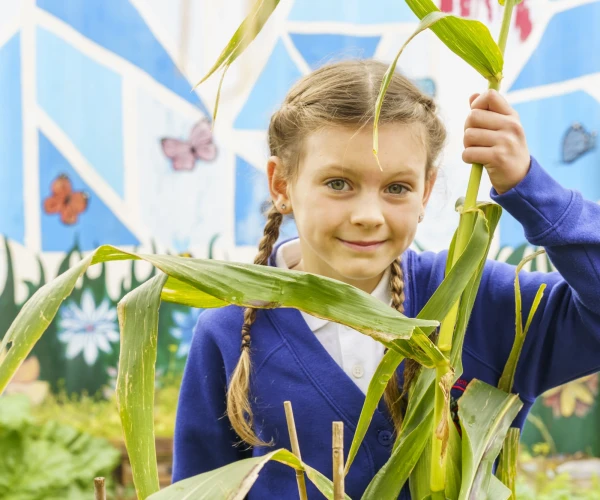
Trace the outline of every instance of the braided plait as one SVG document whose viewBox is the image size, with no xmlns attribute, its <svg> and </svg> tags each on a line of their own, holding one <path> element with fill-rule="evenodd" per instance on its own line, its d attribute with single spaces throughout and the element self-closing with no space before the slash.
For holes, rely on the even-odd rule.
<svg viewBox="0 0 600 500">
<path fill-rule="evenodd" d="M 255 308 L 245 308 L 243 325 L 241 331 L 242 338 L 240 359 L 232 375 L 227 393 L 227 414 L 234 430 L 243 441 L 252 446 L 268 446 L 272 444 L 265 442 L 258 437 L 253 429 L 253 414 L 251 405 L 249 401 L 249 392 L 251 365 L 250 351 L 251 343 L 251 337 L 250 333 L 251 327 L 255 320 L 257 312 Z M 253 263 L 259 265 L 268 265 L 268 260 L 278 238 L 283 216 L 273 205 L 269 210 L 263 236 L 259 244 L 259 251 Z"/>
<path fill-rule="evenodd" d="M 400 389 L 398 374 L 395 372 L 388 382 L 384 394 L 384 400 L 386 404 L 392 420 L 397 435 L 400 431 L 403 420 L 405 409 L 402 397 L 403 393 Z M 405 299 L 403 274 L 400 257 L 391 263 L 390 289 L 392 297 L 392 307 L 396 309 L 399 313 L 404 313 L 404 301 Z M 409 362 L 410 360 L 406 360 L 405 363 Z M 405 375 L 406 373 L 406 364 L 405 365 Z"/>
</svg>

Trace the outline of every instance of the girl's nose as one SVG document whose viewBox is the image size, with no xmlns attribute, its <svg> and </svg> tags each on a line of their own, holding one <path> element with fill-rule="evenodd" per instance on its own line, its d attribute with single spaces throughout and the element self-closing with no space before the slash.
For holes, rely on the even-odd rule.
<svg viewBox="0 0 600 500">
<path fill-rule="evenodd" d="M 377 227 L 383 224 L 385 220 L 379 202 L 371 198 L 368 201 L 366 198 L 359 202 L 352 212 L 350 220 L 352 224 L 367 227 Z"/>
</svg>

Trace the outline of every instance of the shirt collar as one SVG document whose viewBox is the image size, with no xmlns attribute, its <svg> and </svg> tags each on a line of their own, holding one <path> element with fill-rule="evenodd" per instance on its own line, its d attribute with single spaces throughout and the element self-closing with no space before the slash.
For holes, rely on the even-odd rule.
<svg viewBox="0 0 600 500">
<path fill-rule="evenodd" d="M 282 242 L 276 246 L 270 260 L 270 265 L 283 269 L 287 269 L 296 265 L 299 261 L 301 257 L 300 243 L 299 238 L 295 238 Z M 373 296 L 379 300 L 391 306 L 392 300 L 392 296 L 389 287 L 391 272 L 389 266 L 384 273 L 380 281 L 371 294 Z M 316 317 L 301 311 L 303 317 L 311 330 L 314 332 L 331 322 L 327 320 Z"/>
</svg>

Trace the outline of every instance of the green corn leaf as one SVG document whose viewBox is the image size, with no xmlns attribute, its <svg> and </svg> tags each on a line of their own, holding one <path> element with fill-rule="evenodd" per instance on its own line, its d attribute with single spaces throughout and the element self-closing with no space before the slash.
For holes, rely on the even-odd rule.
<svg viewBox="0 0 600 500">
<path fill-rule="evenodd" d="M 516 394 L 508 394 L 479 380 L 472 380 L 461 398 L 458 412 L 462 430 L 462 479 L 459 500 L 485 497 L 492 477 L 492 466 L 501 449 L 505 437 L 510 425 L 522 407 L 522 403 Z"/>
<path fill-rule="evenodd" d="M 161 298 L 163 301 L 185 305 L 197 308 L 218 308 L 228 305 L 227 302 L 216 298 L 211 295 L 200 290 L 186 283 L 171 277 L 169 277 L 162 291 Z"/>
<path fill-rule="evenodd" d="M 376 500 L 384 498 L 397 498 L 403 485 L 421 456 L 425 446 L 429 441 L 433 427 L 433 399 L 434 395 L 433 384 L 430 384 L 429 389 L 422 397 L 420 403 L 412 403 L 414 395 L 411 397 L 412 409 L 405 419 L 400 437 L 397 441 L 391 457 L 370 482 L 362 497 L 363 500 Z M 433 373 L 433 380 L 435 380 L 435 371 L 427 370 L 423 373 Z M 432 401 L 428 405 L 427 401 Z"/>
<path fill-rule="evenodd" d="M 307 476 L 327 499 L 333 499 L 333 485 L 331 481 L 314 469 L 301 462 L 288 450 L 280 449 L 263 456 L 241 460 L 222 467 L 178 482 L 152 495 L 149 500 L 179 500 L 184 499 L 205 500 L 243 500 L 256 480 L 262 468 L 271 460 L 282 463 L 296 470 L 304 471 Z M 345 499 L 351 500 L 346 494 Z"/>
<path fill-rule="evenodd" d="M 462 373 L 462 350 L 466 331 L 468 323 L 479 288 L 485 265 L 483 258 L 479 265 L 477 272 L 473 275 L 460 300 L 459 309 L 455 328 L 450 361 L 455 373 L 455 380 L 459 378 Z M 499 222 L 502 213 L 502 209 L 498 204 L 483 202 L 485 203 L 478 203 L 476 207 L 479 217 L 483 214 L 487 223 L 488 231 L 490 235 L 485 252 L 486 258 L 489 253 L 493 235 Z"/>
<path fill-rule="evenodd" d="M 460 436 L 453 422 L 449 427 L 449 441 L 448 446 L 445 497 L 449 499 L 454 499 L 458 498 L 461 484 L 461 466 L 462 444 Z M 411 495 L 411 500 L 424 500 L 430 498 L 431 492 L 431 455 L 432 449 L 430 437 L 426 443 L 423 452 L 411 474 L 409 480 Z"/>
<path fill-rule="evenodd" d="M 383 78 L 376 104 L 375 113 L 373 135 L 373 152 L 378 163 L 378 125 L 384 98 L 394 73 L 400 56 L 407 45 L 414 37 L 423 31 L 431 27 L 442 18 L 447 17 L 452 15 L 437 10 L 423 17 L 416 29 L 401 47 L 392 63 Z"/>
<path fill-rule="evenodd" d="M 469 281 L 471 275 L 477 270 L 479 261 L 483 258 L 489 237 L 484 220 L 480 219 L 464 252 L 454 267 L 437 289 L 416 318 L 424 318 L 441 320 L 447 313 L 452 304 L 458 300 Z M 389 350 L 380 363 L 369 386 L 356 430 L 346 463 L 346 473 L 347 473 L 365 436 L 375 410 L 385 390 L 387 383 L 403 359 L 402 355 L 396 351 Z M 414 341 L 421 333 L 418 329 L 410 340 Z"/>
<path fill-rule="evenodd" d="M 501 453 L 496 476 L 509 491 L 509 496 L 505 498 L 511 498 L 511 500 L 516 500 L 516 488 L 517 466 L 519 447 L 520 433 L 520 429 L 516 428 L 510 428 L 506 436 Z"/>
<path fill-rule="evenodd" d="M 215 299 L 224 303 L 259 308 L 293 307 L 318 317 L 343 324 L 383 342 L 400 352 L 406 344 L 410 354 L 414 351 L 409 340 L 415 327 L 437 327 L 437 321 L 408 318 L 366 293 L 350 285 L 320 276 L 265 266 L 229 263 L 212 260 L 191 259 L 177 256 L 146 255 L 123 251 L 108 245 L 101 247 L 81 262 L 38 290 L 24 306 L 4 337 L 0 349 L 0 392 L 2 392 L 16 371 L 55 316 L 61 303 L 69 296 L 78 278 L 84 274 L 89 265 L 115 260 L 144 259 L 174 279 L 169 282 L 172 290 L 180 282 L 196 288 L 206 295 L 208 307 L 216 307 Z M 434 364 L 441 354 L 425 335 L 421 334 L 415 343 L 421 354 L 420 362 L 427 358 Z M 189 286 L 185 291 L 183 303 L 190 302 Z M 203 307 L 200 294 L 195 294 L 196 305 Z"/>
<path fill-rule="evenodd" d="M 461 438 L 453 421 L 450 426 L 450 435 L 448 447 L 447 467 L 446 476 L 446 488 L 445 492 L 447 498 L 458 498 L 460 489 L 461 481 L 462 445 Z"/>
<path fill-rule="evenodd" d="M 525 265 L 534 259 L 539 255 L 544 254 L 545 250 L 541 249 L 522 259 L 515 269 L 515 279 L 514 283 L 515 293 L 515 304 L 516 330 L 515 337 L 511 351 L 498 385 L 501 390 L 508 393 L 512 391 L 516 369 L 529 327 L 543 297 L 546 286 L 546 284 L 540 285 L 531 307 L 525 327 L 523 327 L 522 310 L 522 299 L 519 278 L 519 274 Z"/>
<path fill-rule="evenodd" d="M 89 267 L 91 260 L 91 255 L 39 289 L 24 305 L 4 336 L 0 348 L 0 394 L 4 391 L 11 378 L 52 321 L 61 303 L 72 291 L 77 281 Z"/>
<path fill-rule="evenodd" d="M 432 451 L 431 434 L 428 439 L 421 455 L 410 476 L 409 484 L 410 488 L 410 494 L 411 500 L 429 500 L 431 497 L 431 457 Z"/>
<path fill-rule="evenodd" d="M 436 327 L 439 322 L 430 320 L 409 319 L 370 295 L 352 286 L 332 279 L 303 272 L 284 270 L 268 266 L 229 263 L 212 260 L 193 259 L 171 256 L 149 255 L 139 256 L 167 274 L 225 302 L 242 306 L 261 308 L 293 307 L 318 317 L 338 322 L 383 340 L 409 339 L 415 326 Z"/>
<path fill-rule="evenodd" d="M 242 22 L 207 74 L 194 86 L 192 91 L 205 81 L 213 74 L 221 68 L 223 71 L 218 86 L 213 113 L 213 125 L 216 120 L 218 111 L 222 87 L 225 75 L 230 66 L 257 36 L 281 0 L 257 0 L 253 6 L 251 12 Z"/>
<path fill-rule="evenodd" d="M 395 443 L 392 455 L 388 461 L 378 472 L 369 485 L 363 496 L 365 500 L 396 497 L 417 463 L 431 435 L 433 422 L 434 384 L 436 377 L 435 371 L 430 369 L 422 369 L 415 381 L 411 393 L 402 431 Z M 468 283 L 462 292 L 454 343 L 451 361 L 454 367 L 461 372 L 460 351 L 456 357 L 455 349 L 459 345 L 462 352 L 462 341 L 481 277 L 493 235 L 502 210 L 498 205 L 481 203 L 477 206 L 479 210 L 471 239 L 477 238 L 478 245 L 483 244 L 483 250 L 480 259 L 470 263 L 476 267 L 475 273 L 469 274 L 463 266 L 469 258 L 463 253 L 452 270 L 448 274 L 448 278 L 453 276 L 453 272 L 459 275 L 461 279 L 467 279 Z M 437 309 L 438 303 L 431 298 L 423 309 L 423 314 L 429 317 L 443 317 L 456 299 L 452 295 L 447 294 L 444 308 Z M 464 252 L 471 251 L 468 244 Z M 484 240 L 479 240 L 480 235 L 485 235 Z M 440 293 L 441 285 L 434 295 Z"/>
<path fill-rule="evenodd" d="M 497 477 L 491 476 L 487 493 L 487 498 L 491 500 L 507 500 L 511 499 L 511 490 L 504 485 Z M 512 497 L 515 500 L 516 500 L 516 497 Z"/>
<path fill-rule="evenodd" d="M 242 22 L 207 74 L 195 85 L 194 89 L 209 78 L 213 74 L 220 69 L 232 64 L 237 58 L 255 38 L 262 29 L 273 12 L 278 5 L 280 0 L 256 0 L 248 16 Z"/>
<path fill-rule="evenodd" d="M 493 39 L 488 29 L 483 23 L 454 16 L 448 16 L 431 26 L 432 30 L 449 49 L 458 55 L 490 82 L 497 83 L 502 79 L 503 63 L 503 57 L 499 47 Z M 440 11 L 431 0 L 405 0 L 408 5 L 421 21 L 429 14 Z"/>
<path fill-rule="evenodd" d="M 153 417 L 155 385 L 155 368 L 157 353 L 158 321 L 158 313 L 162 288 L 168 277 L 161 273 L 130 292 L 118 303 L 118 317 L 121 331 L 119 364 L 116 391 L 116 397 L 127 450 L 132 468 L 132 473 L 138 497 L 143 499 L 159 490 L 159 481 L 156 455 Z"/>
<path fill-rule="evenodd" d="M 378 404 L 382 397 L 388 382 L 404 358 L 405 357 L 393 350 L 388 350 L 379 364 L 368 387 L 364 405 L 363 405 L 346 463 L 344 473 L 347 474 L 351 465 L 366 434 L 373 416 Z"/>
</svg>

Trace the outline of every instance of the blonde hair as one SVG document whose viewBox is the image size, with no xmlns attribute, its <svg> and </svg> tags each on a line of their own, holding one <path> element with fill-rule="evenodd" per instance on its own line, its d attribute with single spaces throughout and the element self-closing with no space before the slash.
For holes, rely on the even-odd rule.
<svg viewBox="0 0 600 500">
<path fill-rule="evenodd" d="M 268 132 L 268 141 L 271 155 L 279 157 L 282 161 L 283 171 L 278 173 L 290 182 L 296 178 L 305 139 L 313 132 L 327 125 L 362 126 L 372 123 L 379 90 L 388 65 L 372 60 L 349 60 L 326 65 L 299 80 L 290 90 L 279 110 L 272 115 Z M 381 110 L 380 123 L 421 124 L 425 132 L 426 162 L 426 176 L 436 168 L 434 164 L 444 144 L 446 135 L 445 128 L 436 113 L 436 106 L 432 98 L 423 93 L 407 78 L 396 72 L 391 79 Z M 253 431 L 253 415 L 248 394 L 251 367 L 250 352 L 251 340 L 250 329 L 256 317 L 256 309 L 245 308 L 242 332 L 241 356 L 231 378 L 227 395 L 227 413 L 234 429 L 242 440 L 253 446 L 264 446 L 270 444 L 261 440 Z M 405 362 L 403 392 L 400 391 L 397 374 L 389 380 L 384 397 L 396 430 L 400 430 L 404 413 L 403 398 L 420 365 L 408 358 Z M 269 257 L 278 238 L 283 217 L 273 205 L 267 215 L 267 221 L 254 264 L 267 265 Z M 404 281 L 400 257 L 391 264 L 390 288 L 392 293 L 392 307 L 404 313 Z"/>
</svg>

